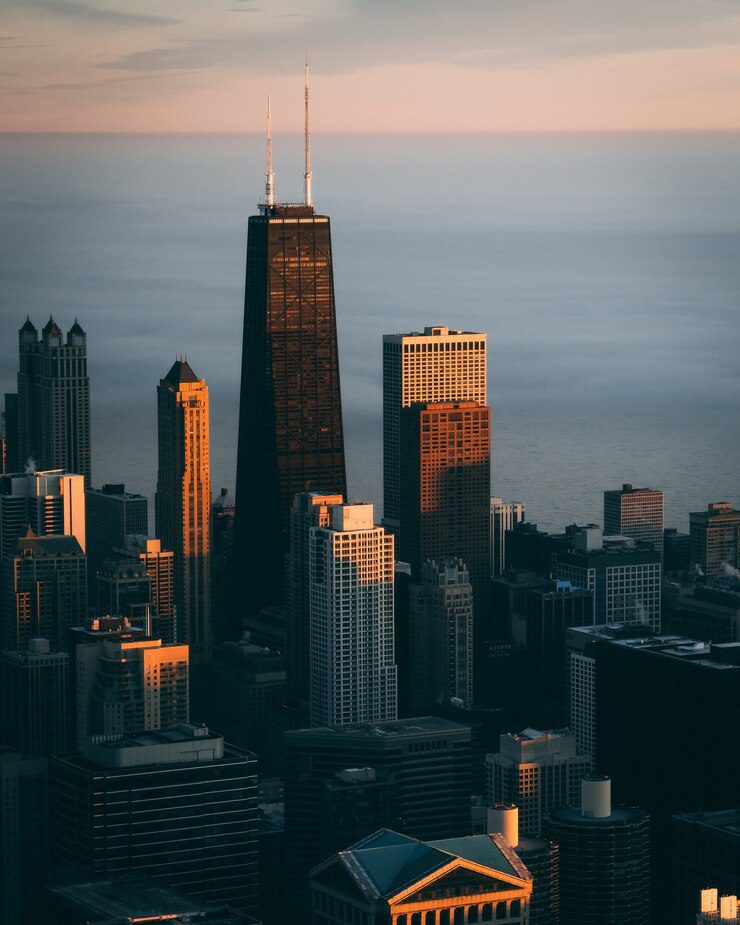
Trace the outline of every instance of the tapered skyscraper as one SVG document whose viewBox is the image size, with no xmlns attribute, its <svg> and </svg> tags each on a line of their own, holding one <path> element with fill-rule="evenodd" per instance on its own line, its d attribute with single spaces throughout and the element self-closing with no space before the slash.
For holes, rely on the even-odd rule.
<svg viewBox="0 0 740 925">
<path fill-rule="evenodd" d="M 185 359 L 178 359 L 158 387 L 158 431 L 159 445 L 157 490 L 155 499 L 157 536 L 174 554 L 174 595 L 177 612 L 177 642 L 189 644 L 192 664 L 200 664 L 209 659 L 211 644 L 210 584 L 210 520 L 211 498 L 209 448 L 209 396 L 205 381 L 197 377 Z"/>
<path fill-rule="evenodd" d="M 244 569 L 259 567 L 260 580 L 251 582 L 247 603 L 251 611 L 284 600 L 284 557 L 288 547 L 290 512 L 294 496 L 305 491 L 346 495 L 346 483 L 330 227 L 329 217 L 316 213 L 312 204 L 307 85 L 306 90 L 306 162 L 303 204 L 279 204 L 275 201 L 271 151 L 271 127 L 268 113 L 268 151 L 265 200 L 258 215 L 249 217 L 248 233 L 237 474 L 234 567 L 237 586 L 243 579 Z"/>
</svg>

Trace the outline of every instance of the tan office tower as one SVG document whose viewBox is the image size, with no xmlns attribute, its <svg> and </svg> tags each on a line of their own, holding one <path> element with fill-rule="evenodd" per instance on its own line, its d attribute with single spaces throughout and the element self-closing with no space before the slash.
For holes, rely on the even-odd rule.
<svg viewBox="0 0 740 925">
<path fill-rule="evenodd" d="M 419 332 L 383 336 L 383 357 L 384 527 L 395 532 L 398 528 L 400 513 L 400 427 L 401 409 L 416 403 L 463 402 L 486 403 L 486 334 L 454 330 L 441 326 L 431 326 Z"/>
<path fill-rule="evenodd" d="M 205 381 L 197 377 L 185 359 L 179 358 L 158 386 L 158 421 L 159 455 L 158 479 L 155 503 L 157 536 L 165 548 L 174 552 L 174 597 L 177 610 L 177 638 L 190 646 L 191 661 L 195 665 L 208 661 L 211 650 L 210 575 L 210 520 L 211 498 L 209 451 L 209 396 Z"/>
<path fill-rule="evenodd" d="M 394 659 L 394 539 L 383 528 L 374 524 L 372 503 L 330 505 L 328 525 L 311 527 L 309 543 L 310 591 L 310 705 L 312 726 L 382 722 L 397 718 L 397 674 Z"/>
<path fill-rule="evenodd" d="M 652 544 L 662 559 L 663 550 L 664 499 L 662 490 L 643 488 L 635 488 L 630 484 L 624 484 L 621 490 L 604 491 L 604 535 L 611 536 L 620 535 Z"/>
<path fill-rule="evenodd" d="M 188 645 L 163 645 L 158 638 L 103 639 L 78 645 L 75 652 L 76 666 L 77 748 L 82 749 L 87 738 L 94 735 L 126 735 L 172 727 L 189 720 L 189 670 Z"/>
<path fill-rule="evenodd" d="M 737 571 L 740 567 L 740 510 L 736 510 L 726 502 L 715 502 L 709 504 L 706 511 L 690 513 L 690 552 L 691 564 L 698 573 L 712 577 L 724 576 L 737 578 Z"/>
</svg>

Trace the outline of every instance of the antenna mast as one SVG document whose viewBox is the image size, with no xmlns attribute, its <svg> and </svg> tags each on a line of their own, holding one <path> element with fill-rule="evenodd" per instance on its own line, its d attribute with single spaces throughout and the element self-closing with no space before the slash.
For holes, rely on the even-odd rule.
<svg viewBox="0 0 740 925">
<path fill-rule="evenodd" d="M 266 134 L 266 164 L 267 168 L 266 173 L 265 196 L 266 206 L 274 206 L 274 178 L 272 152 L 272 131 L 271 114 L 270 97 L 268 94 L 267 105 Z"/>
<path fill-rule="evenodd" d="M 304 92 L 305 110 L 305 162 L 304 185 L 304 197 L 305 205 L 312 206 L 312 195 L 311 184 L 312 178 L 310 158 L 310 94 L 308 72 L 308 60 L 306 56 L 305 69 L 305 88 Z"/>
</svg>

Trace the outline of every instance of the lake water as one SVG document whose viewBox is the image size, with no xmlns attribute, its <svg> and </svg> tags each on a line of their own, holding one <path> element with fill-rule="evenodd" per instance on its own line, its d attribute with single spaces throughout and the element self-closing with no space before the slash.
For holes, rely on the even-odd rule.
<svg viewBox="0 0 740 925">
<path fill-rule="evenodd" d="M 493 493 L 527 502 L 528 518 L 551 530 L 574 521 L 601 521 L 601 492 L 627 481 L 665 489 L 667 524 L 687 529 L 687 513 L 717 499 L 740 503 L 740 377 L 740 135 L 318 135 L 314 140 L 314 197 L 318 209 L 331 215 L 350 494 L 381 503 L 381 336 L 437 322 L 489 334 L 489 397 L 494 413 Z M 178 353 L 184 353 L 211 390 L 213 488 L 234 488 L 246 221 L 263 189 L 263 140 L 256 136 L 24 136 L 0 135 L 0 390 L 13 390 L 17 365 L 16 331 L 27 315 L 40 327 L 52 312 L 65 331 L 77 316 L 88 333 L 92 393 L 94 482 L 117 481 L 153 497 L 156 474 L 155 387 Z M 300 198 L 302 138 L 282 135 L 275 140 L 278 198 Z"/>
</svg>

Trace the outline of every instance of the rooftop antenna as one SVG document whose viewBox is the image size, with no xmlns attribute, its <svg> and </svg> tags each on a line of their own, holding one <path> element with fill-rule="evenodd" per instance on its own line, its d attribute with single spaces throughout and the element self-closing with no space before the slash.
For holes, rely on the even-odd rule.
<svg viewBox="0 0 740 925">
<path fill-rule="evenodd" d="M 304 200 L 306 206 L 313 206 L 311 186 L 312 177 L 310 159 L 310 95 L 308 69 L 308 59 L 306 55 L 305 68 L 305 88 L 304 92 L 305 110 L 305 162 L 304 185 Z"/>
<path fill-rule="evenodd" d="M 267 206 L 273 206 L 275 202 L 274 195 L 274 177 L 272 153 L 272 133 L 271 112 L 270 97 L 268 93 L 267 102 L 266 135 L 266 173 L 265 196 Z"/>
</svg>

